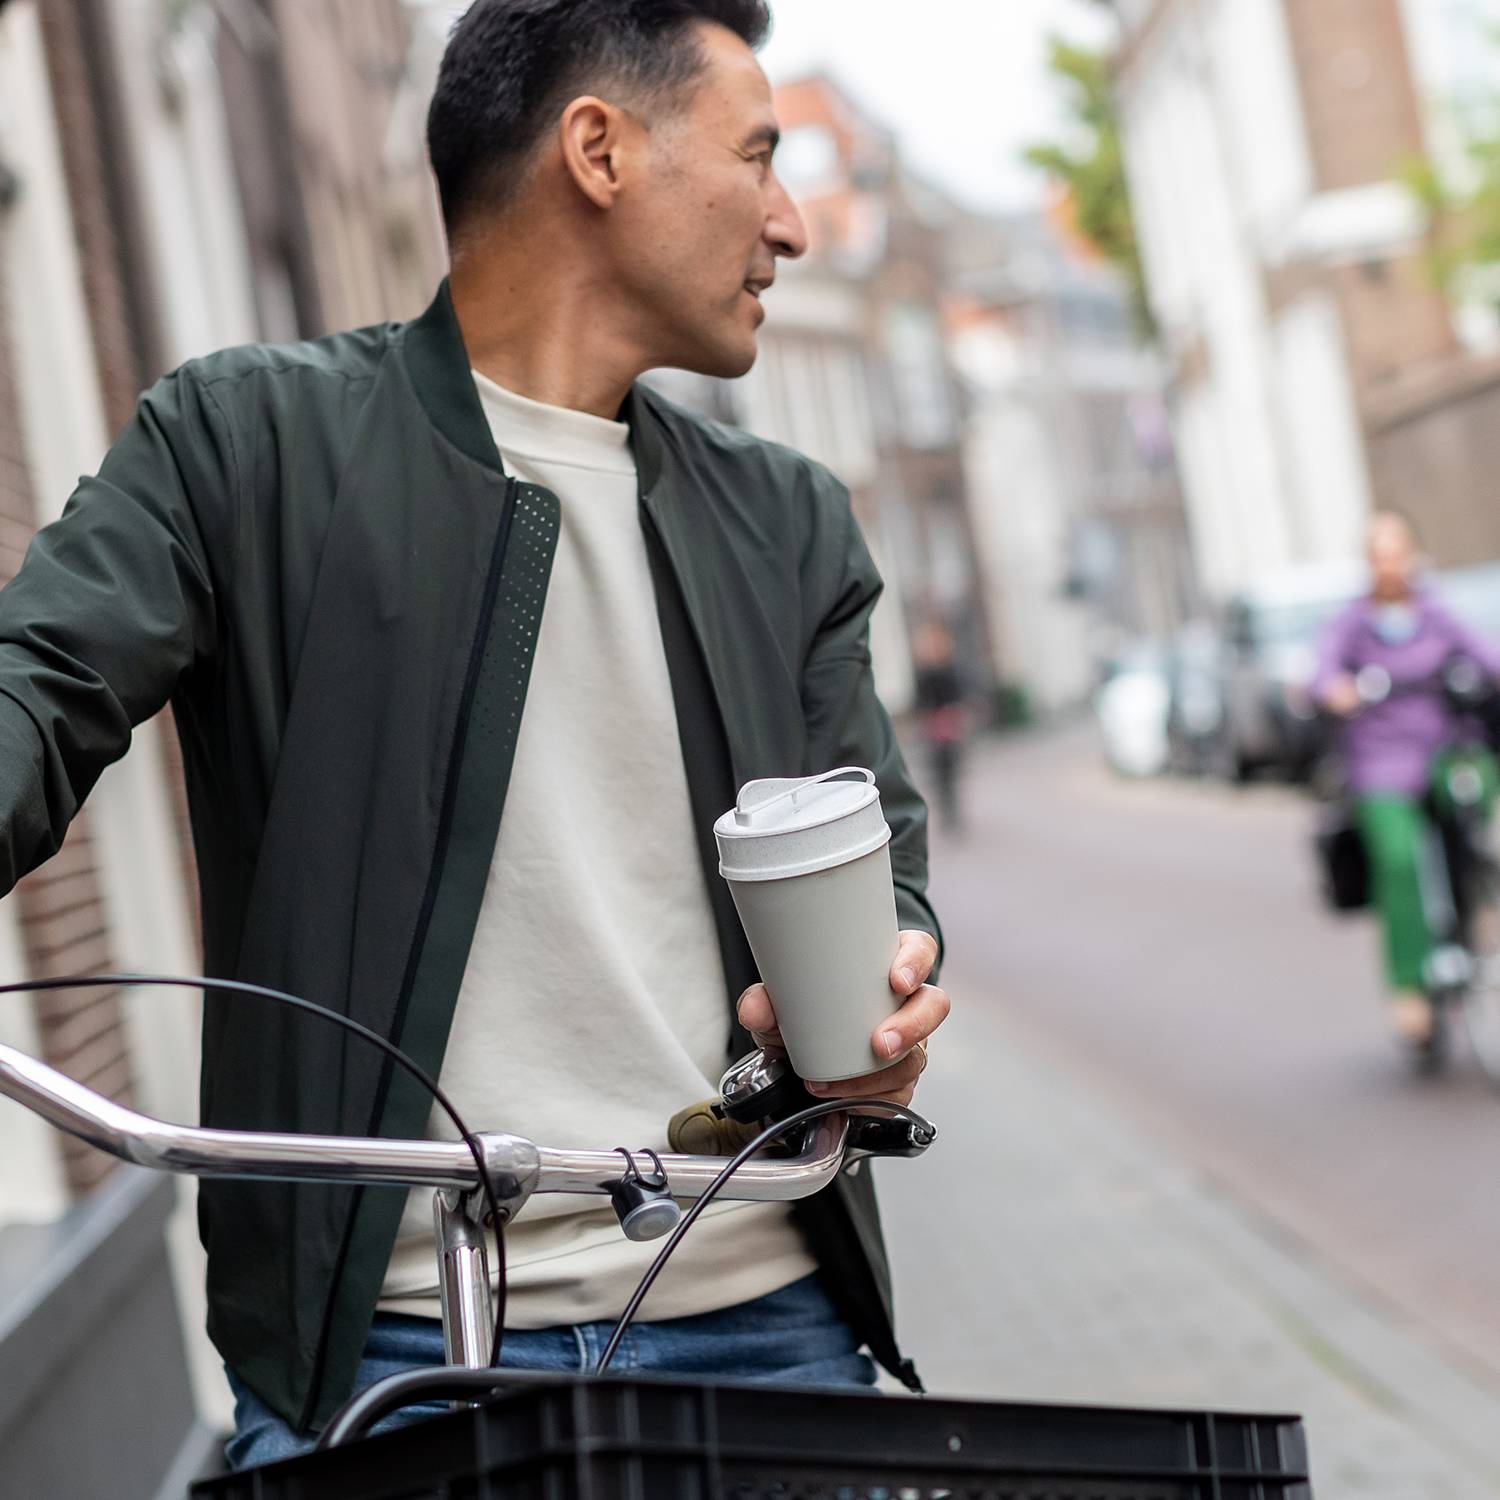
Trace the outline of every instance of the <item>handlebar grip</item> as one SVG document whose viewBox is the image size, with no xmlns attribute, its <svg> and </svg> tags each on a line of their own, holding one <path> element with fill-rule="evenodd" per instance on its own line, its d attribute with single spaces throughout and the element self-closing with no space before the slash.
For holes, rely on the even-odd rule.
<svg viewBox="0 0 1500 1500">
<path fill-rule="evenodd" d="M 668 1125 L 668 1143 L 673 1151 L 681 1154 L 730 1157 L 735 1155 L 756 1136 L 757 1128 L 730 1120 L 715 1111 L 717 1100 L 704 1100 L 678 1111 Z"/>
</svg>

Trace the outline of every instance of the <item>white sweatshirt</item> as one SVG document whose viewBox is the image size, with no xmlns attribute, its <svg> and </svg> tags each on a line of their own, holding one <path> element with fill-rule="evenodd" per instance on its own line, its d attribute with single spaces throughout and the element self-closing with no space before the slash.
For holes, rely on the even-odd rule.
<svg viewBox="0 0 1500 1500">
<path fill-rule="evenodd" d="M 476 373 L 480 396 L 508 471 L 559 496 L 562 524 L 501 828 L 440 1079 L 471 1128 L 509 1131 L 555 1147 L 666 1149 L 666 1122 L 679 1108 L 713 1094 L 724 1064 L 728 1023 L 720 953 L 694 832 L 671 689 L 639 514 L 637 473 L 626 425 L 520 398 Z M 550 1194 L 530 1200 L 506 1234 L 509 1327 L 534 1328 L 615 1318 L 660 1245 L 626 1241 L 607 1198 Z M 709 1312 L 767 1294 L 809 1274 L 816 1265 L 786 1205 L 719 1203 L 704 1212 L 647 1298 L 641 1316 L 653 1320 Z M 411 1193 L 379 1306 L 384 1310 L 440 1317 L 428 1192 Z M 430 1135 L 451 1138 L 447 1117 L 433 1116 Z"/>
</svg>

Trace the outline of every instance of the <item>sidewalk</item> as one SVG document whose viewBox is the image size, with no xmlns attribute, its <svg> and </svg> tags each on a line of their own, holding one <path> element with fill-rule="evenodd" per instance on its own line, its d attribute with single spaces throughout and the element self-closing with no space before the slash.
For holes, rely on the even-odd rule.
<svg viewBox="0 0 1500 1500">
<path fill-rule="evenodd" d="M 1317 1500 L 1496 1500 L 1500 1495 L 1500 1391 L 1488 1389 L 1393 1325 L 1391 1315 L 1336 1280 L 1304 1252 L 1183 1167 L 1040 1057 L 1005 1022 L 983 986 L 950 970 L 945 980 L 966 1002 L 945 1027 L 917 1101 L 944 1132 L 926 1159 L 879 1167 L 883 1209 L 898 1286 L 898 1318 L 904 1343 L 933 1393 L 1025 1400 L 1295 1411 L 1307 1419 Z"/>
</svg>

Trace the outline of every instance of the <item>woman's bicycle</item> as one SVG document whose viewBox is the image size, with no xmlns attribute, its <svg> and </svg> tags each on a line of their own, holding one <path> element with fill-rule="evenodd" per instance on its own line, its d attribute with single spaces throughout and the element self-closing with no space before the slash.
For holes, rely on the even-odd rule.
<svg viewBox="0 0 1500 1500">
<path fill-rule="evenodd" d="M 1418 861 L 1423 907 L 1434 944 L 1425 964 L 1424 988 L 1433 1006 L 1433 1031 L 1415 1053 L 1422 1070 L 1440 1072 L 1450 1059 L 1454 1024 L 1460 1016 L 1477 1060 L 1490 1080 L 1500 1085 L 1500 863 L 1493 832 L 1490 758 L 1500 746 L 1500 688 L 1482 665 L 1465 654 L 1451 656 L 1436 675 L 1396 682 L 1382 667 L 1365 667 L 1355 678 L 1361 703 L 1369 708 L 1406 695 L 1441 693 L 1465 727 L 1462 737 L 1434 768 L 1433 784 L 1424 802 L 1426 828 Z M 1313 779 L 1333 808 L 1322 833 L 1330 903 L 1346 911 L 1369 904 L 1369 871 L 1346 792 L 1326 773 Z"/>
</svg>

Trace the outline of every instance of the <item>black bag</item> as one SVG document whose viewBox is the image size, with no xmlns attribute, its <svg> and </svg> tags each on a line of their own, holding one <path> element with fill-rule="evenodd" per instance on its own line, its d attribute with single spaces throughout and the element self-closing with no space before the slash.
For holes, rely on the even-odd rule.
<svg viewBox="0 0 1500 1500">
<path fill-rule="evenodd" d="M 1322 888 L 1325 901 L 1334 911 L 1349 912 L 1367 908 L 1371 901 L 1369 862 L 1363 839 L 1348 806 L 1337 806 L 1327 810 L 1321 818 L 1315 837 L 1322 874 Z"/>
</svg>

